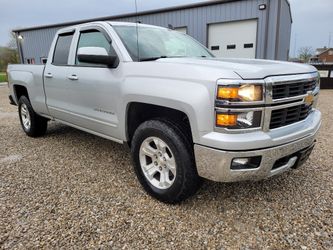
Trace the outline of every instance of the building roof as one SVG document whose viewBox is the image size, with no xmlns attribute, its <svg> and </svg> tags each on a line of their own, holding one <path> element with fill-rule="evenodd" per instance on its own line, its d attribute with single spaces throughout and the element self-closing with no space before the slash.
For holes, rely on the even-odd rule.
<svg viewBox="0 0 333 250">
<path fill-rule="evenodd" d="M 318 55 L 322 53 L 322 52 L 327 50 L 327 47 L 323 47 L 325 48 L 317 48 L 316 51 L 316 55 Z"/>
<path fill-rule="evenodd" d="M 330 50 L 333 50 L 333 48 L 318 48 L 317 51 L 317 56 L 319 56 L 325 53 Z"/>
<path fill-rule="evenodd" d="M 33 30 L 51 28 L 55 27 L 59 27 L 75 25 L 83 23 L 98 21 L 102 21 L 130 17 L 161 13 L 170 11 L 187 9 L 213 5 L 226 2 L 240 1 L 242 0 L 210 0 L 208 1 L 207 1 L 191 4 L 176 6 L 158 9 L 153 10 L 149 10 L 136 13 L 135 12 L 124 14 L 110 16 L 106 16 L 97 18 L 90 19 L 86 19 L 74 21 L 59 23 L 47 25 L 37 26 L 33 27 L 21 28 L 13 30 L 13 32 L 17 33 L 19 32 Z"/>
</svg>

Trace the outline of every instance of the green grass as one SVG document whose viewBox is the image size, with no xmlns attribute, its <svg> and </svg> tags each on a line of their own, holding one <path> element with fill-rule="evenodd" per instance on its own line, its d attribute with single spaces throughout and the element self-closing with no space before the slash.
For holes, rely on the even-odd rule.
<svg viewBox="0 0 333 250">
<path fill-rule="evenodd" d="M 0 82 L 7 82 L 7 80 L 6 73 L 0 73 Z"/>
</svg>

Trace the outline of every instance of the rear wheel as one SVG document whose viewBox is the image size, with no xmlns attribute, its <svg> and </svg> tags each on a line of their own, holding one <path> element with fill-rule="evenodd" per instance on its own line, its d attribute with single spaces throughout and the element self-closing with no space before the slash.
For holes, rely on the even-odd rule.
<svg viewBox="0 0 333 250">
<path fill-rule="evenodd" d="M 161 201 L 168 203 L 176 203 L 184 200 L 195 193 L 200 186 L 201 180 L 197 173 L 193 153 L 193 148 L 185 134 L 176 124 L 166 120 L 151 120 L 140 125 L 134 134 L 132 142 L 132 154 L 134 162 L 135 171 L 140 182 L 146 191 L 151 195 Z"/>
<path fill-rule="evenodd" d="M 46 133 L 47 127 L 47 119 L 38 115 L 39 114 L 35 113 L 28 98 L 24 96 L 21 96 L 18 103 L 19 115 L 20 120 L 22 128 L 27 135 L 31 137 L 38 137 L 42 136 Z"/>
</svg>

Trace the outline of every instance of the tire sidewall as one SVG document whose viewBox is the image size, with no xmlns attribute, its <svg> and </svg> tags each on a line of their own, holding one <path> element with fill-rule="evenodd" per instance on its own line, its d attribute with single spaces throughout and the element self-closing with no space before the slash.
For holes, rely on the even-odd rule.
<svg viewBox="0 0 333 250">
<path fill-rule="evenodd" d="M 147 191 L 152 195 L 157 198 L 168 199 L 172 197 L 177 196 L 184 182 L 185 172 L 187 165 L 192 164 L 191 159 L 184 143 L 177 134 L 172 129 L 167 127 L 165 124 L 160 122 L 161 128 L 149 126 L 144 129 L 140 127 L 136 133 L 134 140 L 135 142 L 133 146 L 132 151 L 133 158 L 135 171 L 137 175 L 140 182 Z M 176 165 L 176 176 L 174 182 L 170 188 L 164 189 L 159 189 L 154 186 L 149 182 L 145 176 L 141 167 L 140 158 L 140 148 L 144 140 L 152 136 L 157 137 L 163 140 L 168 146 L 172 152 L 175 159 Z M 169 129 L 163 129 L 163 127 L 167 128 Z"/>
<path fill-rule="evenodd" d="M 19 117 L 22 129 L 23 129 L 25 133 L 30 134 L 34 125 L 34 111 L 33 111 L 30 103 L 28 99 L 24 96 L 20 97 L 18 105 Z M 29 113 L 30 117 L 30 128 L 28 129 L 27 130 L 23 124 L 23 123 L 21 115 L 21 108 L 23 104 L 25 104 Z"/>
</svg>

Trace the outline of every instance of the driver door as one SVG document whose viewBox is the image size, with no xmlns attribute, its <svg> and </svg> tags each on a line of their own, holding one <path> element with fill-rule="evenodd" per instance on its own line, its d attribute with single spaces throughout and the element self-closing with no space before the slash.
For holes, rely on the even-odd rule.
<svg viewBox="0 0 333 250">
<path fill-rule="evenodd" d="M 121 77 L 119 64 L 117 68 L 109 68 L 103 65 L 82 63 L 78 59 L 77 52 L 80 48 L 89 47 L 97 47 L 105 49 L 109 55 L 115 56 L 117 55 L 112 45 L 112 42 L 108 34 L 99 27 L 94 28 L 85 28 L 80 30 L 77 45 L 74 64 L 68 71 L 68 77 L 70 84 L 67 89 L 70 94 L 70 104 L 71 110 L 68 110 L 72 123 L 82 128 L 88 129 L 100 134 L 115 138 L 121 138 L 118 126 L 119 121 L 116 107 L 119 102 Z"/>
</svg>

